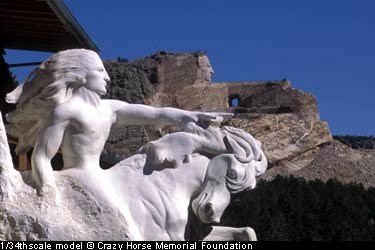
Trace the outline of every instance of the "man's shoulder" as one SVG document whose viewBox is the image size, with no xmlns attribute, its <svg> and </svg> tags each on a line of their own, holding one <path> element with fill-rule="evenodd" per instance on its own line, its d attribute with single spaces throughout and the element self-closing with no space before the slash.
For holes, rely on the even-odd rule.
<svg viewBox="0 0 375 250">
<path fill-rule="evenodd" d="M 124 107 L 125 106 L 129 105 L 129 103 L 126 103 L 128 102 L 112 99 L 102 99 L 102 105 L 104 105 L 108 107 L 112 110 L 115 111 Z"/>
<path fill-rule="evenodd" d="M 69 100 L 69 101 L 63 103 L 59 105 L 55 108 L 53 112 L 53 116 L 62 120 L 72 119 L 75 117 L 80 116 L 85 109 L 85 107 L 81 105 L 83 104 L 73 102 Z"/>
</svg>

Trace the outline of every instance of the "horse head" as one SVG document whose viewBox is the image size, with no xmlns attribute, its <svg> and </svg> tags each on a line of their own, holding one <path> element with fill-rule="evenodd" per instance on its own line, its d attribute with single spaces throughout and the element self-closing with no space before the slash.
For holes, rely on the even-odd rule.
<svg viewBox="0 0 375 250">
<path fill-rule="evenodd" d="M 230 201 L 230 194 L 241 192 L 241 191 L 255 188 L 256 182 L 256 177 L 264 173 L 267 167 L 267 161 L 261 149 L 261 144 L 249 134 L 242 130 L 224 126 L 221 130 L 224 135 L 224 139 L 228 153 L 223 153 L 212 158 L 208 165 L 204 182 L 198 191 L 198 195 L 192 200 L 192 208 L 194 213 L 204 223 L 219 223 L 221 217 Z"/>
<path fill-rule="evenodd" d="M 206 174 L 203 185 L 201 187 L 198 191 L 198 195 L 192 202 L 192 207 L 193 211 L 199 218 L 203 223 L 219 223 L 221 216 L 226 208 L 229 204 L 230 200 L 230 193 L 226 186 L 226 182 L 225 178 L 227 173 L 227 169 L 230 164 L 232 160 L 232 156 L 228 154 L 225 154 L 214 157 L 210 162 L 207 169 Z"/>
<path fill-rule="evenodd" d="M 141 149 L 141 152 L 147 154 L 148 161 L 152 163 L 153 168 L 163 169 L 172 163 L 173 168 L 179 169 L 192 159 L 191 155 L 197 153 L 209 157 L 208 165 L 195 162 L 190 163 L 204 171 L 199 171 L 189 168 L 193 173 L 194 176 L 202 181 L 200 185 L 196 186 L 192 194 L 191 206 L 196 216 L 204 223 L 219 223 L 222 215 L 229 204 L 231 193 L 237 193 L 246 189 L 254 189 L 256 182 L 255 177 L 265 172 L 267 165 L 267 161 L 261 149 L 261 143 L 243 130 L 231 127 L 225 127 L 221 128 L 215 127 L 202 128 L 191 122 L 185 132 L 178 132 L 166 135 L 156 141 L 150 142 Z"/>
</svg>

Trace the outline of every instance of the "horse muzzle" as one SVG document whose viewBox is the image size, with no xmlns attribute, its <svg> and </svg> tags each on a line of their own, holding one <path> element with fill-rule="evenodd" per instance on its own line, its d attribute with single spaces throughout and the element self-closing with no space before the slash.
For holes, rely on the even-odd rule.
<svg viewBox="0 0 375 250">
<path fill-rule="evenodd" d="M 215 224 L 219 223 L 222 215 L 226 207 L 228 206 L 230 198 L 229 191 L 228 193 L 228 197 L 221 195 L 218 196 L 214 193 L 202 192 L 197 198 L 193 200 L 192 205 L 193 210 L 195 214 L 200 220 L 202 222 L 206 224 L 210 224 L 214 223 Z"/>
</svg>

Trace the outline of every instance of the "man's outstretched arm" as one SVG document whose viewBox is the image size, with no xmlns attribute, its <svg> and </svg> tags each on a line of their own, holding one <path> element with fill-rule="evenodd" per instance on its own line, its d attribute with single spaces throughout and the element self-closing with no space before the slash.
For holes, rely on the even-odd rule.
<svg viewBox="0 0 375 250">
<path fill-rule="evenodd" d="M 220 123 L 222 119 L 222 116 L 232 116 L 228 113 L 213 113 L 189 111 L 179 109 L 175 108 L 156 108 L 149 106 L 141 104 L 129 104 L 125 102 L 114 100 L 106 100 L 113 112 L 115 116 L 115 125 L 158 125 L 167 126 L 171 125 L 183 127 L 190 122 L 194 122 L 202 127 L 208 126 L 210 124 L 215 122 Z"/>
</svg>

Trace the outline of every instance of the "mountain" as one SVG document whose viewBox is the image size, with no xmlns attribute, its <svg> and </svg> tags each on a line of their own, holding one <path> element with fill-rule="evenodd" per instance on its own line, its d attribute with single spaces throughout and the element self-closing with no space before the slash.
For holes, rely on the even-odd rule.
<svg viewBox="0 0 375 250">
<path fill-rule="evenodd" d="M 142 103 L 158 107 L 173 107 L 191 110 L 213 112 L 230 112 L 236 115 L 232 118 L 224 120 L 224 125 L 242 128 L 261 141 L 269 163 L 269 170 L 260 178 L 269 181 L 279 175 L 303 177 L 307 180 L 318 179 L 325 181 L 334 178 L 344 183 L 355 182 L 361 183 L 366 187 L 373 185 L 375 178 L 375 149 L 354 149 L 340 140 L 335 140 L 330 133 L 328 123 L 320 120 L 318 105 L 315 97 L 311 94 L 292 88 L 290 81 L 286 80 L 234 82 L 211 82 L 211 75 L 213 71 L 208 58 L 205 53 L 199 51 L 191 53 L 177 53 L 159 52 L 151 56 L 132 61 L 123 60 L 115 61 L 105 61 L 105 66 L 111 78 L 105 98 L 118 99 L 132 103 Z M 112 132 L 103 152 L 103 158 L 112 164 L 134 153 L 147 141 L 156 139 L 165 133 L 174 129 L 169 128 L 165 129 L 145 127 L 128 127 Z"/>
</svg>

